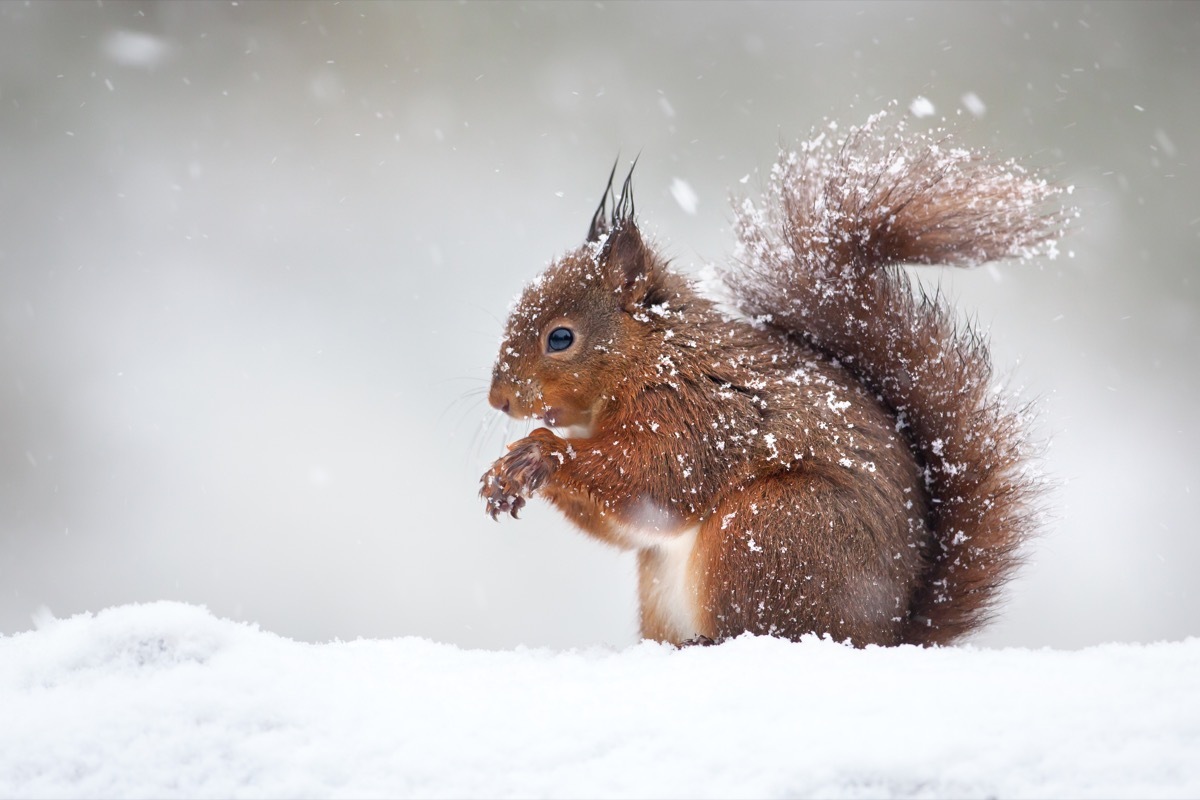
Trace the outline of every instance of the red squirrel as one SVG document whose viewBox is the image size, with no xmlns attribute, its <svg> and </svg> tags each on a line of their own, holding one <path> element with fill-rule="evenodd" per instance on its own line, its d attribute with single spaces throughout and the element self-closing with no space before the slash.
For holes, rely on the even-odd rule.
<svg viewBox="0 0 1200 800">
<path fill-rule="evenodd" d="M 747 632 L 796 639 L 810 632 L 858 645 L 945 644 L 976 629 L 992 615 L 998 590 L 1020 563 L 1019 547 L 1033 531 L 1038 480 L 1029 473 L 1023 412 L 993 386 L 988 346 L 977 330 L 961 324 L 943 299 L 913 288 L 903 264 L 971 266 L 998 259 L 1053 254 L 1066 212 L 1047 202 L 1062 191 L 1011 163 L 999 164 L 953 143 L 945 133 L 917 136 L 881 114 L 842 133 L 834 125 L 775 164 L 764 203 L 743 202 L 735 210 L 738 248 L 721 277 L 740 314 L 725 312 L 668 264 L 643 236 L 634 217 L 631 169 L 618 198 L 611 176 L 582 247 L 555 260 L 525 290 L 510 312 L 488 395 L 491 406 L 509 415 L 546 423 L 510 446 L 481 479 L 489 515 L 516 514 L 534 493 L 543 496 L 586 534 L 637 553 L 642 636 L 671 643 L 716 642 Z"/>
</svg>

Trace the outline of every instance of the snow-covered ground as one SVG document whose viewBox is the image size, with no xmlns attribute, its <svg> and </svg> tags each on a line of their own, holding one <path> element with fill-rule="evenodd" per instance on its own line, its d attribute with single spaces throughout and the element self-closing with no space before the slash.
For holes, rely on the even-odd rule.
<svg viewBox="0 0 1200 800">
<path fill-rule="evenodd" d="M 215 616 L 196 606 L 160 603 L 122 607 L 64 620 L 43 619 L 35 631 L 0 638 L 0 797 L 196 796 L 265 797 L 383 796 L 864 797 L 1200 797 L 1200 639 L 1152 645 L 1110 645 L 1074 652 L 959 648 L 856 650 L 818 639 L 797 643 L 746 637 L 716 647 L 681 650 L 645 643 L 620 651 L 470 651 L 418 639 L 303 644 Z"/>
</svg>

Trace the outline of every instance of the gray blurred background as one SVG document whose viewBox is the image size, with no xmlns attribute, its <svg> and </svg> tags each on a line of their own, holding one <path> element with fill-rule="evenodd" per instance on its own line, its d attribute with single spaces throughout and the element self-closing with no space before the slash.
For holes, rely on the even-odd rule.
<svg viewBox="0 0 1200 800">
<path fill-rule="evenodd" d="M 1062 247 L 1075 257 L 941 277 L 944 286 L 991 331 L 997 363 L 1028 396 L 1041 396 L 1048 471 L 1059 481 L 1051 521 L 1001 618 L 980 644 L 1073 647 L 1110 640 L 1147 641 L 1200 634 L 1197 426 L 1200 214 L 1200 3 L 855 4 L 115 2 L 0 3 L 0 632 L 25 631 L 42 606 L 59 616 L 166 597 L 308 641 L 415 634 L 467 646 L 627 644 L 636 640 L 633 558 L 586 540 L 543 503 L 532 503 L 521 522 L 492 523 L 476 496 L 478 475 L 524 427 L 504 427 L 481 397 L 510 299 L 552 257 L 580 243 L 614 156 L 638 154 L 638 209 L 644 225 L 683 270 L 719 261 L 731 250 L 729 196 L 759 188 L 779 145 L 802 138 L 828 117 L 850 125 L 896 100 L 903 114 L 919 96 L 956 124 L 964 141 L 1023 159 L 1074 189 L 1084 217 Z"/>
</svg>

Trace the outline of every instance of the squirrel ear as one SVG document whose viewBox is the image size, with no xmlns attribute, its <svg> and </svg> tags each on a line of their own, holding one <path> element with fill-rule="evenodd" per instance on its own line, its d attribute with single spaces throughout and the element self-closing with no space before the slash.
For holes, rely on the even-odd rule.
<svg viewBox="0 0 1200 800">
<path fill-rule="evenodd" d="M 636 224 L 631 220 L 622 223 L 612 230 L 605 244 L 603 257 L 607 278 L 613 289 L 627 301 L 640 302 L 640 296 L 645 294 L 647 286 L 653 277 L 654 268 L 653 261 Z"/>
<path fill-rule="evenodd" d="M 607 187 L 592 221 L 588 241 L 595 242 L 606 236 L 600 251 L 609 283 L 626 303 L 640 303 L 647 293 L 647 287 L 653 275 L 654 263 L 646 247 L 636 223 L 632 187 L 632 175 L 637 163 L 636 157 L 622 186 L 621 196 L 615 197 L 613 191 L 616 163 L 610 173 Z M 610 197 L 614 200 L 611 216 L 606 220 L 607 202 Z"/>
</svg>

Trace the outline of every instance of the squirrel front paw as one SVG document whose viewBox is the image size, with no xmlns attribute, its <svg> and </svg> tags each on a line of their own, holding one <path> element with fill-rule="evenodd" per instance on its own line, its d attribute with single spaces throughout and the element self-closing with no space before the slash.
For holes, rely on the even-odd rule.
<svg viewBox="0 0 1200 800">
<path fill-rule="evenodd" d="M 508 453 L 496 461 L 482 477 L 480 495 L 486 502 L 486 512 L 494 519 L 507 512 L 514 518 L 518 518 L 518 512 L 551 475 L 559 462 L 551 457 L 554 434 L 546 429 L 537 429 L 529 436 L 510 445 Z"/>
</svg>

